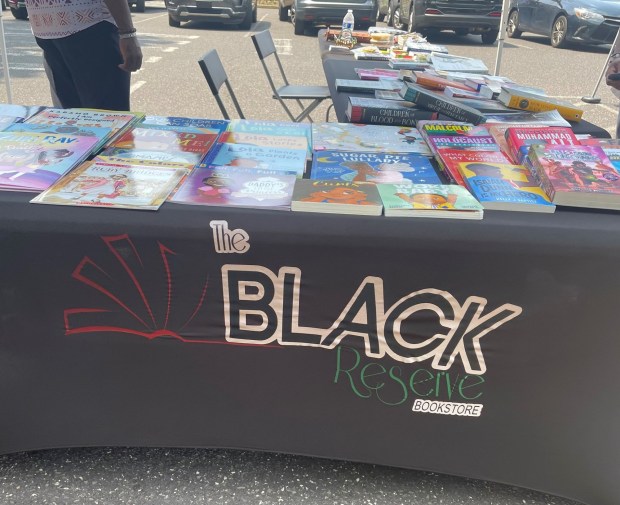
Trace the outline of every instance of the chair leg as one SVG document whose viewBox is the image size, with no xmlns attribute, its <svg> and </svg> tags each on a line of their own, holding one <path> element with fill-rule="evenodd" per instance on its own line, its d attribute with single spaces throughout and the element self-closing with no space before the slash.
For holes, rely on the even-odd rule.
<svg viewBox="0 0 620 505">
<path fill-rule="evenodd" d="M 324 99 L 325 98 L 321 98 L 319 99 L 315 99 L 300 115 L 295 118 L 294 122 L 299 122 L 303 121 L 307 116 L 311 123 L 312 122 L 311 117 L 310 119 L 309 115 Z"/>
<path fill-rule="evenodd" d="M 326 122 L 329 122 L 329 117 L 331 109 L 335 108 L 334 107 L 333 101 L 328 107 L 326 113 Z"/>
</svg>

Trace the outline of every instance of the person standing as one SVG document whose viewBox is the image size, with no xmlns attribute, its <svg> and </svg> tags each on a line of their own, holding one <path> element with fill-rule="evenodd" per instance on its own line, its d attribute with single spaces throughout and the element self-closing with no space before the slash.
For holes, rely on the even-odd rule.
<svg viewBox="0 0 620 505">
<path fill-rule="evenodd" d="M 608 60 L 608 64 L 606 72 L 606 82 L 612 89 L 615 96 L 620 98 L 620 80 L 610 80 L 609 77 L 612 74 L 620 74 L 620 37 L 617 37 Z M 616 138 L 620 138 L 620 112 L 617 121 L 616 134 Z"/>
<path fill-rule="evenodd" d="M 112 110 L 130 110 L 130 74 L 140 68 L 142 63 L 142 53 L 133 25 L 127 0 L 26 0 L 26 6 L 35 40 L 43 52 L 51 87 L 63 108 L 79 107 Z"/>
</svg>

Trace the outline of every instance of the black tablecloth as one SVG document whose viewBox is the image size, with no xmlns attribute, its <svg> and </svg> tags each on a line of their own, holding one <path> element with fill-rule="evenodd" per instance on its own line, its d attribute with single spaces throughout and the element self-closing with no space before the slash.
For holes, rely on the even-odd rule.
<svg viewBox="0 0 620 505">
<path fill-rule="evenodd" d="M 106 445 L 246 448 L 318 456 L 429 470 L 508 483 L 562 495 L 596 505 L 616 505 L 619 494 L 620 408 L 615 388 L 620 351 L 616 316 L 619 287 L 620 220 L 617 213 L 560 209 L 553 215 L 486 211 L 483 221 L 468 221 L 325 215 L 165 204 L 158 212 L 29 205 L 29 195 L 1 192 L 0 203 L 0 453 L 54 447 Z"/>
<path fill-rule="evenodd" d="M 330 42 L 325 39 L 325 30 L 320 30 L 318 35 L 319 45 L 319 49 L 327 82 L 329 87 L 337 119 L 340 122 L 348 122 L 345 112 L 347 107 L 349 96 L 370 96 L 366 94 L 359 94 L 336 91 L 335 79 L 358 79 L 355 68 L 390 68 L 386 61 L 356 60 L 352 55 L 335 53 L 329 52 L 329 48 Z M 585 120 L 578 122 L 571 122 L 571 126 L 575 134 L 589 134 L 594 137 L 603 138 L 610 138 L 609 132 Z"/>
</svg>

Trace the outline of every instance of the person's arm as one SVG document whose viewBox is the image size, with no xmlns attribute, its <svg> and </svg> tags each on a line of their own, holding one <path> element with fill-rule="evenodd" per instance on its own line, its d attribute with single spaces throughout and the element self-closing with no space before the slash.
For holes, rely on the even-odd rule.
<svg viewBox="0 0 620 505">
<path fill-rule="evenodd" d="M 141 68 L 142 60 L 142 52 L 137 37 L 124 38 L 122 34 L 135 33 L 128 2 L 127 0 L 104 0 L 109 11 L 115 22 L 121 35 L 120 42 L 120 49 L 123 59 L 123 63 L 118 67 L 128 72 L 133 72 Z"/>
<path fill-rule="evenodd" d="M 613 73 L 620 73 L 620 37 L 619 37 L 611 51 L 611 58 L 610 56 L 606 72 L 606 77 Z M 610 86 L 616 89 L 620 90 L 620 81 L 611 81 L 608 79 L 606 79 L 606 83 Z"/>
</svg>

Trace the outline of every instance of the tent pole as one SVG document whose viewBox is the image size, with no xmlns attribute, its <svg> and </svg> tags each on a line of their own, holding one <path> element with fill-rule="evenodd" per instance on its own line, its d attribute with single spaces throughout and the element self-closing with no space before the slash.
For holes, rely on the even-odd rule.
<svg viewBox="0 0 620 505">
<path fill-rule="evenodd" d="M 0 9 L 0 40 L 2 47 L 2 52 L 3 64 L 5 76 L 5 84 L 7 97 L 7 101 L 9 104 L 13 104 L 12 97 L 12 92 L 10 80 L 9 66 L 8 59 L 5 36 L 3 22 L 3 15 Z"/>
<path fill-rule="evenodd" d="M 611 54 L 612 54 L 620 33 L 619 29 L 609 52 L 605 63 L 603 67 L 598 80 L 591 95 L 589 96 L 583 96 L 581 99 L 584 103 L 597 104 L 601 102 L 601 98 L 596 96 L 598 89 L 607 69 Z"/>
<path fill-rule="evenodd" d="M 498 38 L 498 42 L 496 58 L 495 66 L 493 75 L 498 76 L 501 63 L 501 59 L 503 50 L 504 40 L 506 35 L 508 12 L 509 14 L 509 0 L 503 0 L 501 17 L 500 22 L 500 26 Z"/>
</svg>

